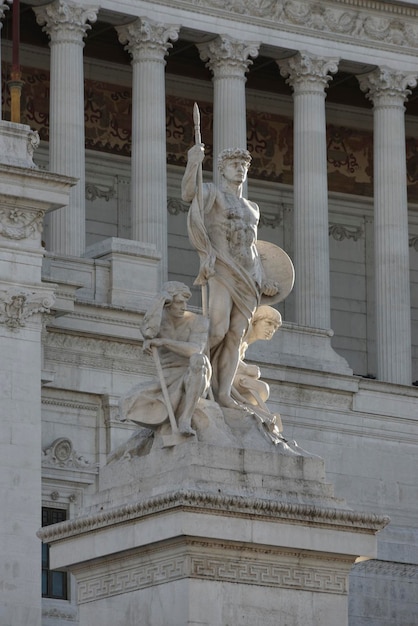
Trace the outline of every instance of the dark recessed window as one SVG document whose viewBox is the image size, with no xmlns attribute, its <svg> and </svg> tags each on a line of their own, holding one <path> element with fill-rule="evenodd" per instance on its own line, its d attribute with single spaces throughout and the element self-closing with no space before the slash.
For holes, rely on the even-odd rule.
<svg viewBox="0 0 418 626">
<path fill-rule="evenodd" d="M 49 544 L 42 544 L 42 597 L 66 600 L 68 599 L 67 582 L 67 574 L 64 572 L 50 570 L 49 559 Z M 42 526 L 46 526 L 67 520 L 67 512 L 61 509 L 42 507 Z"/>
</svg>

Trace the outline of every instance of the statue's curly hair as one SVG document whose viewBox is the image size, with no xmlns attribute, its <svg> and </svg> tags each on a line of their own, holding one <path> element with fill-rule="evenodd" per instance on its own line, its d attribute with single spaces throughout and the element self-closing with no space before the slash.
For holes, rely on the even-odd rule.
<svg viewBox="0 0 418 626">
<path fill-rule="evenodd" d="M 241 159 L 245 161 L 248 170 L 252 159 L 251 155 L 248 150 L 239 148 L 229 148 L 225 149 L 219 153 L 217 161 L 218 170 L 222 173 L 225 163 L 225 161 L 237 159 Z"/>
</svg>

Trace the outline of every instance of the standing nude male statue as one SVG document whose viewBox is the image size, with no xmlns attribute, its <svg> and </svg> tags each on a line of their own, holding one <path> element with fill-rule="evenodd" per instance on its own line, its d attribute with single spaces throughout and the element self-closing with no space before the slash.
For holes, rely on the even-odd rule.
<svg viewBox="0 0 418 626">
<path fill-rule="evenodd" d="M 242 187 L 246 179 L 251 157 L 247 150 L 237 149 L 226 149 L 218 156 L 218 166 L 221 176 L 221 183 L 219 188 L 212 184 L 204 184 L 200 190 L 197 183 L 198 173 L 204 157 L 204 145 L 197 142 L 188 152 L 188 161 L 182 184 L 182 199 L 192 203 L 189 212 L 189 236 L 200 257 L 200 272 L 194 284 L 209 285 L 209 317 L 210 321 L 209 338 L 210 357 L 213 371 L 212 382 L 215 398 L 222 407 L 236 408 L 237 404 L 231 396 L 232 385 L 239 361 L 241 341 L 248 329 L 250 320 L 263 295 L 274 296 L 279 292 L 279 284 L 266 278 L 256 245 L 259 210 L 257 205 L 242 197 Z"/>
</svg>

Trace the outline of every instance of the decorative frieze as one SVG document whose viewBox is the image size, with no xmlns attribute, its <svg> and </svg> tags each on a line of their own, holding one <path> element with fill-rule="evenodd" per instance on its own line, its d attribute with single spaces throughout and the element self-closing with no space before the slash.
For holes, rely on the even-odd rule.
<svg viewBox="0 0 418 626">
<path fill-rule="evenodd" d="M 0 235 L 8 239 L 19 240 L 34 237 L 42 232 L 43 228 L 43 221 L 45 214 L 45 210 L 31 211 L 15 209 L 2 209 L 0 212 Z"/>
<path fill-rule="evenodd" d="M 418 565 L 414 564 L 396 563 L 388 561 L 374 560 L 375 559 L 355 564 L 354 573 L 358 576 L 366 576 L 370 575 L 377 576 L 381 576 L 391 578 L 400 578 L 410 580 L 418 581 Z"/>
<path fill-rule="evenodd" d="M 86 459 L 75 451 L 71 439 L 64 437 L 62 437 L 57 439 L 48 447 L 43 450 L 42 455 L 42 465 L 44 466 L 77 469 L 95 469 L 96 466 L 92 464 Z M 51 498 L 53 498 L 51 493 Z"/>
<path fill-rule="evenodd" d="M 409 238 L 409 247 L 411 247 L 415 249 L 418 253 L 418 235 L 414 235 Z"/>
<path fill-rule="evenodd" d="M 116 193 L 114 186 L 112 187 L 105 186 L 92 183 L 86 183 L 85 187 L 86 199 L 90 201 L 94 201 L 98 199 L 103 199 L 108 202 L 115 197 Z"/>
<path fill-rule="evenodd" d="M 120 559 L 110 572 L 107 567 L 105 572 L 81 572 L 78 577 L 78 603 L 82 604 L 186 578 L 231 583 L 341 594 L 347 594 L 347 573 L 352 561 L 343 562 L 324 557 L 307 558 L 302 552 L 285 552 L 275 548 L 267 549 L 225 543 L 187 540 L 154 550 L 152 556 L 147 551 L 142 555 Z"/>
<path fill-rule="evenodd" d="M 43 291 L 31 291 L 24 289 L 14 289 L 16 288 L 5 291 L 0 291 L 0 322 L 12 330 L 17 330 L 25 326 L 28 318 L 38 313 L 50 313 L 50 309 L 54 303 L 55 297 L 51 292 Z"/>
<path fill-rule="evenodd" d="M 68 365 L 87 367 L 104 370 L 113 370 L 134 373 L 141 373 L 145 375 L 153 375 L 155 371 L 152 359 L 144 358 L 140 342 L 124 342 L 88 337 L 82 337 L 70 334 L 52 332 L 48 332 L 45 339 L 44 350 L 46 363 L 61 363 Z"/>
<path fill-rule="evenodd" d="M 70 622 L 78 622 L 78 618 L 77 609 L 74 607 L 66 606 L 69 604 L 65 602 L 65 608 L 59 608 L 56 606 L 48 606 L 47 604 L 43 605 L 42 610 L 42 618 L 46 620 L 47 619 L 52 619 L 65 621 Z"/>
<path fill-rule="evenodd" d="M 349 226 L 341 224 L 329 224 L 329 235 L 337 241 L 349 240 L 358 241 L 364 235 L 364 231 L 361 227 Z"/>
<path fill-rule="evenodd" d="M 302 34 L 317 37 L 319 31 L 323 38 L 351 41 L 356 44 L 361 40 L 363 45 L 410 48 L 414 49 L 418 47 L 418 11 L 409 7 L 401 7 L 378 2 L 379 16 L 373 11 L 377 3 L 366 0 L 338 0 L 333 6 L 318 2 L 303 2 L 299 0 L 233 0 L 220 6 L 219 0 L 190 0 L 187 4 L 206 10 L 210 9 L 230 14 L 239 15 L 242 21 L 255 23 L 266 28 L 283 28 Z"/>
</svg>

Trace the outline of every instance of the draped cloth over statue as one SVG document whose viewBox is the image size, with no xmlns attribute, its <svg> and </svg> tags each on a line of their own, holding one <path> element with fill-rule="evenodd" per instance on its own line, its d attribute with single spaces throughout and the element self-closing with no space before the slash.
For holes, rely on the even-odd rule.
<svg viewBox="0 0 418 626">
<path fill-rule="evenodd" d="M 201 285 L 206 284 L 205 269 L 211 265 L 216 280 L 222 283 L 229 292 L 235 305 L 243 314 L 246 318 L 250 319 L 260 300 L 260 294 L 263 270 L 260 258 L 254 243 L 254 252 L 255 259 L 251 271 L 246 270 L 232 255 L 216 246 L 215 238 L 209 236 L 204 217 L 209 214 L 215 202 L 217 194 L 221 193 L 214 184 L 206 184 L 205 186 L 209 193 L 202 212 L 196 195 L 193 200 L 188 215 L 188 232 L 190 241 L 197 251 L 200 259 L 200 270 L 194 284 Z M 224 228 L 221 223 L 218 228 Z"/>
</svg>

